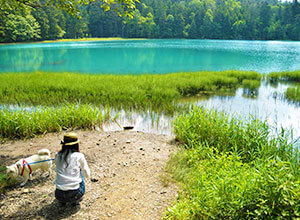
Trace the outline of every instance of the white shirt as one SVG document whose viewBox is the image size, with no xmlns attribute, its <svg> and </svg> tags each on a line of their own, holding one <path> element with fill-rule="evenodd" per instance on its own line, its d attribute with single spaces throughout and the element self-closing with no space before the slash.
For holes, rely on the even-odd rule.
<svg viewBox="0 0 300 220">
<path fill-rule="evenodd" d="M 58 153 L 57 152 L 55 156 L 56 170 L 56 178 L 55 180 L 56 188 L 64 191 L 71 190 L 75 190 L 79 188 L 79 184 L 82 182 L 82 178 L 80 172 L 81 171 L 85 178 L 89 178 L 90 176 L 90 170 L 88 166 L 87 162 L 83 154 L 78 152 L 72 152 L 74 153 L 69 153 L 67 157 L 68 167 L 64 159 L 64 155 L 62 155 L 61 160 Z"/>
</svg>

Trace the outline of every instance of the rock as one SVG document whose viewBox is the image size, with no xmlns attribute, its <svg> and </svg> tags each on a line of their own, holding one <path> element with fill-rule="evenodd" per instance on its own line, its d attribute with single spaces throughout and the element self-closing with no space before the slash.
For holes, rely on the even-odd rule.
<svg viewBox="0 0 300 220">
<path fill-rule="evenodd" d="M 99 180 L 95 178 L 91 178 L 91 182 L 98 182 Z"/>
<path fill-rule="evenodd" d="M 129 126 L 124 126 L 123 129 L 126 130 L 130 130 L 134 128 L 134 126 L 128 125 Z"/>
<path fill-rule="evenodd" d="M 128 144 L 132 142 L 129 140 L 126 141 L 127 145 Z"/>
<path fill-rule="evenodd" d="M 29 193 L 29 189 L 25 189 L 24 188 L 23 193 Z"/>
</svg>

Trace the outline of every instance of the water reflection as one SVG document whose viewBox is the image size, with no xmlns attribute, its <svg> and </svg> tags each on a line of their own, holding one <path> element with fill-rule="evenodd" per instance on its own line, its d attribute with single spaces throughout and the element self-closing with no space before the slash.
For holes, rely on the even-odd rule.
<svg viewBox="0 0 300 220">
<path fill-rule="evenodd" d="M 163 114 L 159 114 L 152 112 L 148 111 L 144 113 L 140 113 L 132 111 L 133 112 L 126 112 L 122 110 L 122 111 L 118 112 L 114 111 L 113 110 L 112 115 L 117 115 L 115 114 L 119 113 L 119 117 L 113 122 L 106 123 L 104 124 L 102 129 L 105 131 L 118 131 L 122 130 L 126 126 L 133 126 L 133 131 L 140 131 L 144 132 L 157 134 L 172 135 L 172 122 L 173 118 L 169 116 L 167 116 Z"/>
<path fill-rule="evenodd" d="M 219 110 L 223 110 L 231 114 L 235 114 L 244 118 L 248 118 L 250 114 L 256 118 L 263 120 L 267 120 L 270 126 L 276 131 L 280 131 L 281 127 L 282 127 L 288 130 L 293 129 L 294 138 L 300 137 L 300 109 L 298 105 L 289 102 L 277 96 L 274 96 L 274 94 L 283 94 L 288 87 L 288 85 L 279 83 L 276 88 L 269 84 L 264 82 L 258 90 L 254 98 L 251 98 L 248 94 L 244 89 L 238 89 L 234 97 L 226 98 L 221 98 L 217 96 L 212 97 L 208 100 L 200 100 L 195 102 L 196 105 L 200 105 L 209 108 L 214 108 Z"/>
</svg>

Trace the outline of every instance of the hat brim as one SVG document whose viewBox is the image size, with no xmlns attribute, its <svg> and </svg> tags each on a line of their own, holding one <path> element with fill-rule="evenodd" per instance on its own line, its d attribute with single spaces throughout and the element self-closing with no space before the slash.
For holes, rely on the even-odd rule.
<svg viewBox="0 0 300 220">
<path fill-rule="evenodd" d="M 74 145 L 79 143 L 79 140 L 78 140 L 74 142 L 62 143 L 62 145 L 69 146 Z"/>
</svg>

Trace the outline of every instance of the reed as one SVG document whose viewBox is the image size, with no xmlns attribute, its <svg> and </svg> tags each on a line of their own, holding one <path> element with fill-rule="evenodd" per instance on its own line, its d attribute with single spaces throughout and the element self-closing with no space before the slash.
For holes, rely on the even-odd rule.
<svg viewBox="0 0 300 220">
<path fill-rule="evenodd" d="M 250 80 L 246 79 L 242 81 L 242 86 L 247 89 L 254 90 L 258 89 L 260 87 L 261 83 L 261 81 L 255 80 Z"/>
<path fill-rule="evenodd" d="M 164 74 L 124 75 L 97 75 L 66 73 L 56 73 L 36 72 L 28 74 L 26 73 L 14 73 L 0 74 L 0 103 L 9 104 L 17 104 L 53 106 L 59 105 L 65 102 L 71 103 L 75 103 L 79 102 L 83 104 L 91 103 L 96 105 L 109 106 L 116 108 L 153 109 L 163 109 L 170 112 L 174 111 L 173 102 L 182 97 L 193 96 L 205 91 L 234 91 L 241 86 L 243 79 L 256 80 L 260 81 L 261 75 L 255 72 L 237 71 L 207 72 L 203 72 Z"/>
<path fill-rule="evenodd" d="M 33 136 L 50 132 L 57 132 L 68 129 L 94 129 L 97 127 L 101 127 L 104 122 L 113 119 L 108 108 L 104 109 L 97 108 L 88 104 L 67 104 L 55 108 L 53 107 L 37 107 L 29 110 L 23 107 L 17 110 L 11 110 L 5 107 L 0 112 L 0 139 L 28 138 Z"/>
<path fill-rule="evenodd" d="M 273 72 L 269 74 L 268 74 L 267 78 L 272 82 L 283 81 L 291 81 L 300 82 L 300 70 L 297 70 L 295 71 L 276 72 Z"/>
<path fill-rule="evenodd" d="M 274 135 L 267 123 L 250 117 L 247 121 L 234 116 L 230 116 L 224 113 L 213 110 L 208 110 L 198 107 L 194 107 L 189 114 L 178 116 L 174 123 L 176 137 L 184 147 L 175 155 L 171 158 L 167 165 L 168 172 L 172 173 L 175 179 L 180 182 L 183 190 L 174 204 L 168 210 L 166 219 L 250 219 L 254 218 L 267 219 L 290 219 L 299 216 L 300 205 L 299 200 L 300 190 L 299 155 L 299 140 L 291 140 L 287 132 L 283 130 L 278 134 Z"/>
<path fill-rule="evenodd" d="M 298 87 L 289 87 L 285 92 L 285 98 L 289 101 L 297 103 L 300 103 L 300 85 L 296 86 Z"/>
</svg>

